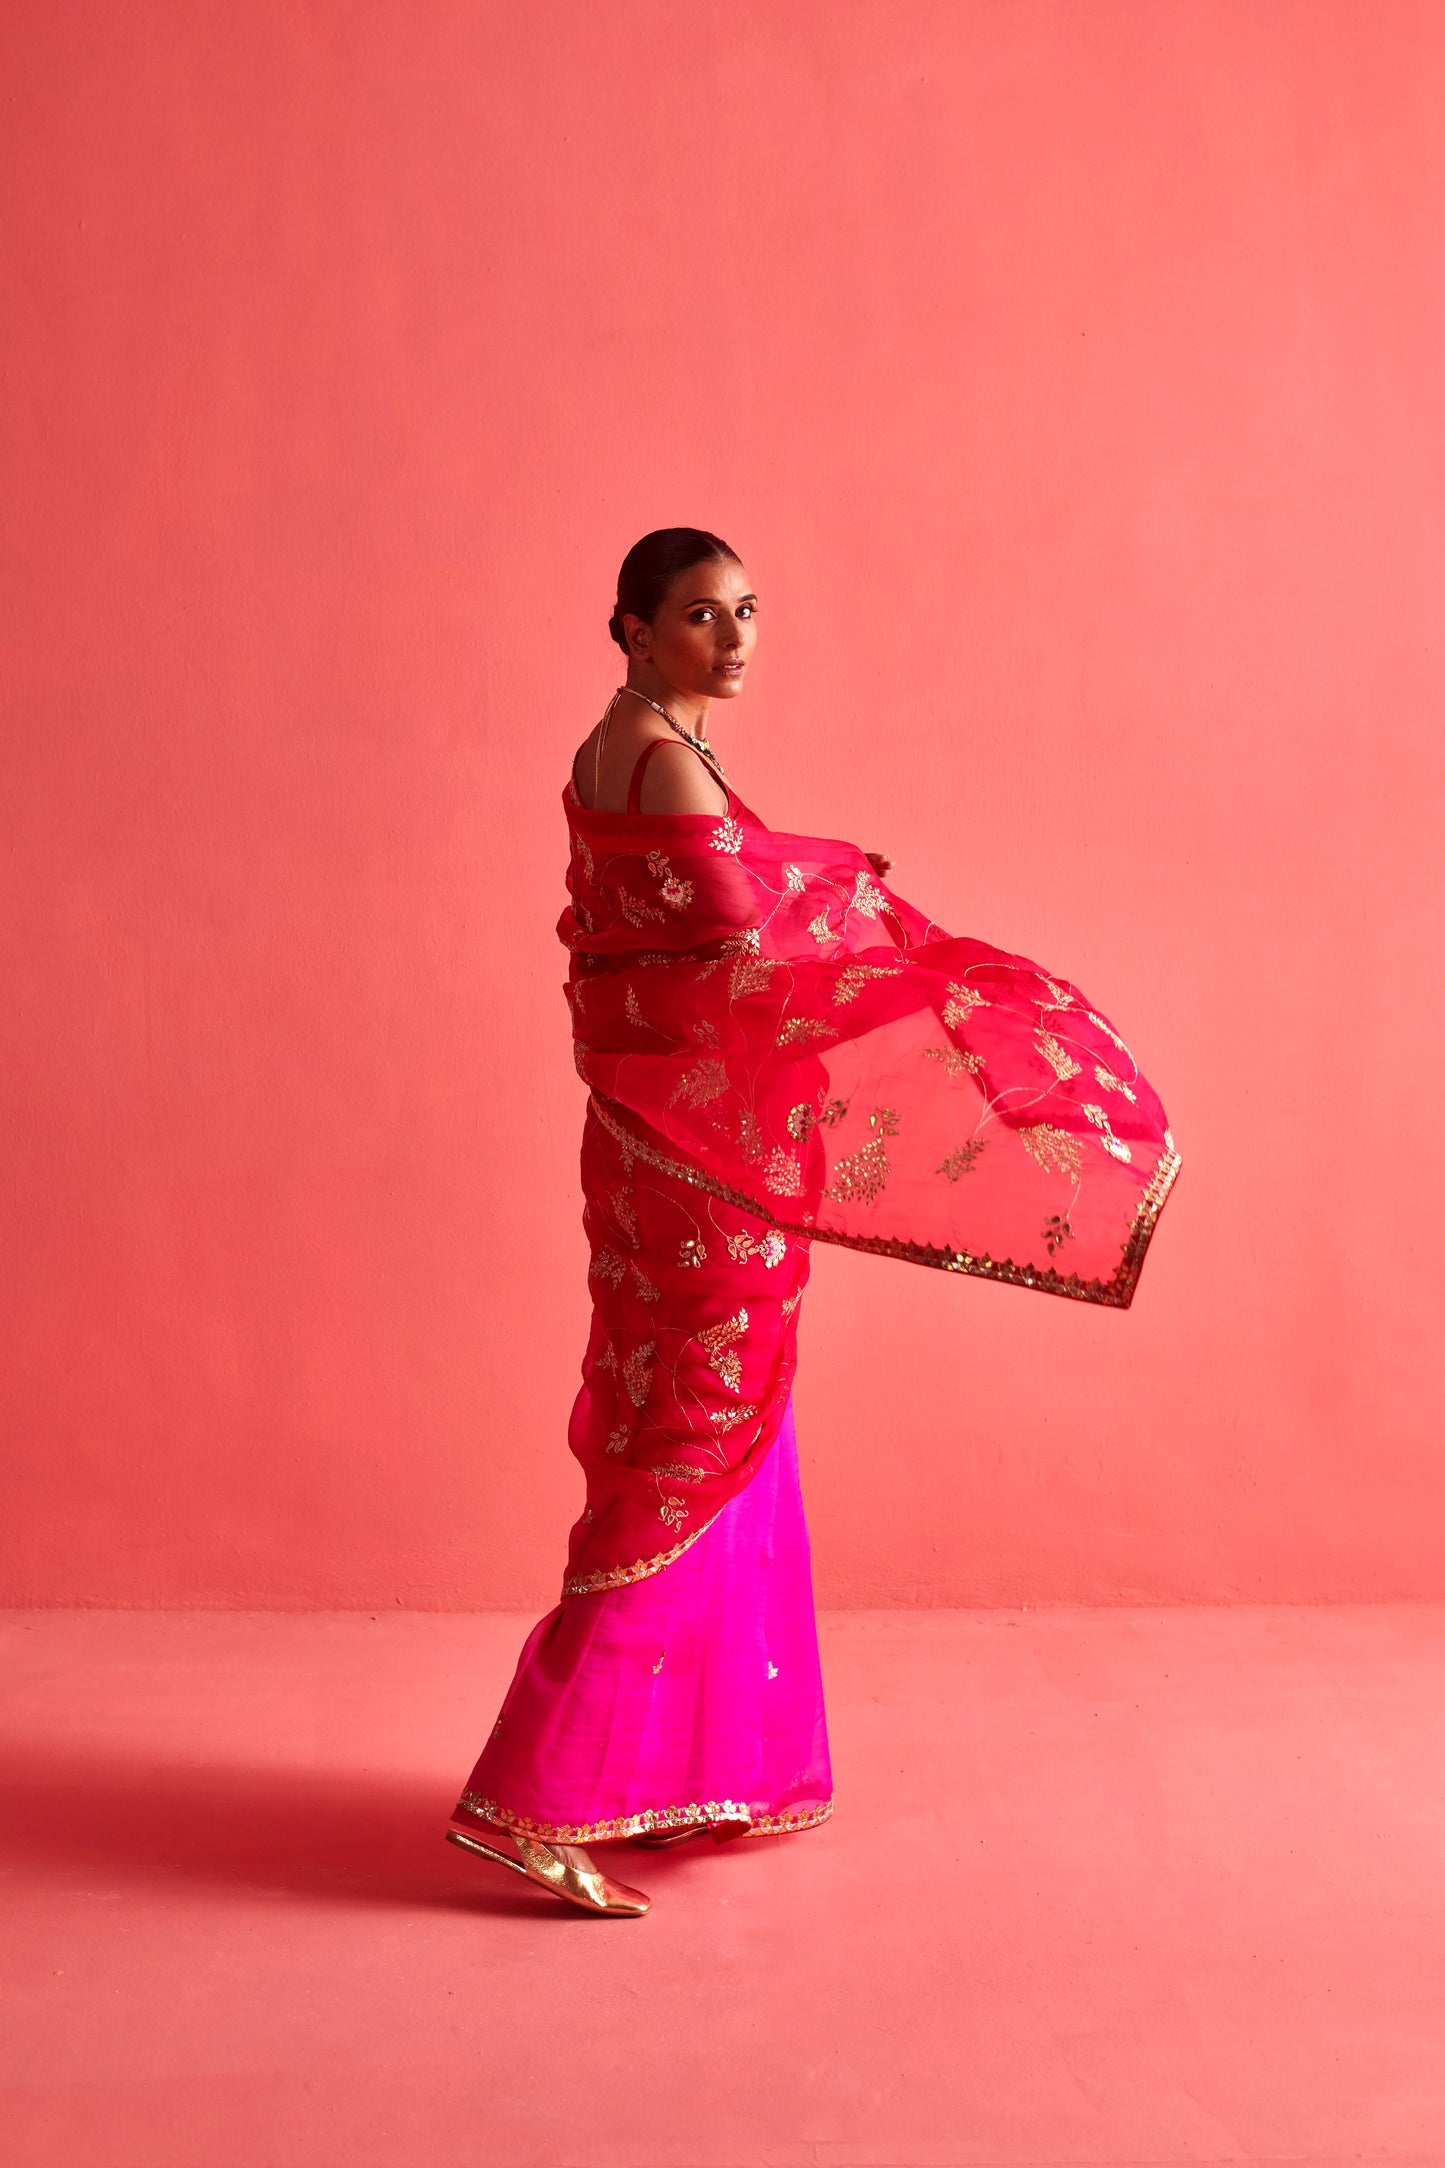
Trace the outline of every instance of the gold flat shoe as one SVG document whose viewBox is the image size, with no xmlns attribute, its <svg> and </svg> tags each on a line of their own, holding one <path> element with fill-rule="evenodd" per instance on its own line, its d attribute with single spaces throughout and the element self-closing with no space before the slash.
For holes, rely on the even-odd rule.
<svg viewBox="0 0 1445 2168">
<path fill-rule="evenodd" d="M 634 1917 L 647 1913 L 651 1903 L 650 1897 L 597 1871 L 588 1872 L 557 1856 L 546 1844 L 509 1830 L 493 1833 L 516 1847 L 516 1855 L 499 1848 L 453 1820 L 443 1832 L 447 1841 L 523 1875 L 528 1880 L 585 1911 L 605 1916 Z"/>
</svg>

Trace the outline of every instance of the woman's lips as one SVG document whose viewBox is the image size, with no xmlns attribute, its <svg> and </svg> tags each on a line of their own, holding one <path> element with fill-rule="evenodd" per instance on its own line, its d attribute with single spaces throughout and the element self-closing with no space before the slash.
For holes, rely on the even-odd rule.
<svg viewBox="0 0 1445 2168">
<path fill-rule="evenodd" d="M 732 673 L 739 673 L 746 668 L 745 662 L 738 661 L 734 662 L 725 662 L 715 666 L 715 669 Z"/>
</svg>

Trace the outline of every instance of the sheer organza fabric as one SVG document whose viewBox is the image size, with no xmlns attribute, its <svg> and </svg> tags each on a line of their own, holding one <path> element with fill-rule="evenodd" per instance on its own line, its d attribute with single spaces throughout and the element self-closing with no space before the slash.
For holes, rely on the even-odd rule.
<svg viewBox="0 0 1445 2168">
<path fill-rule="evenodd" d="M 569 902 L 561 917 L 577 1069 L 590 1090 L 581 1157 L 594 1313 L 568 1439 L 587 1476 L 587 1503 L 570 1537 L 564 1594 L 617 1588 L 671 1567 L 767 1462 L 795 1375 L 798 1312 L 814 1240 L 1114 1308 L 1131 1303 L 1154 1227 L 1181 1164 L 1160 1100 L 1110 1019 L 1062 976 L 975 938 L 952 936 L 877 878 L 861 849 L 841 841 L 770 830 L 731 790 L 726 817 L 588 810 L 570 780 L 563 794 L 570 839 Z"/>
<path fill-rule="evenodd" d="M 479 1819 L 546 1839 L 581 1843 L 696 1823 L 747 1823 L 754 1833 L 811 1827 L 831 1813 L 832 1786 L 806 1524 L 800 1487 L 796 1434 L 789 1404 L 773 1450 L 753 1481 L 666 1572 L 560 1604 L 537 1623 L 524 1646 L 500 1714 L 461 1795 L 461 1809 Z"/>
</svg>

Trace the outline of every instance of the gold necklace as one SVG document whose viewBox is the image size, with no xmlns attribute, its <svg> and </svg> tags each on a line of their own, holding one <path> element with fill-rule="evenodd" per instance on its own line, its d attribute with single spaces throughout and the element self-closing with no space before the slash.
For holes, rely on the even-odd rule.
<svg viewBox="0 0 1445 2168">
<path fill-rule="evenodd" d="M 696 736 L 675 720 L 662 705 L 628 684 L 618 687 L 618 693 L 629 692 L 642 699 L 656 711 L 682 739 L 691 746 L 713 766 L 720 778 L 725 779 L 725 772 L 715 751 L 706 740 Z"/>
</svg>

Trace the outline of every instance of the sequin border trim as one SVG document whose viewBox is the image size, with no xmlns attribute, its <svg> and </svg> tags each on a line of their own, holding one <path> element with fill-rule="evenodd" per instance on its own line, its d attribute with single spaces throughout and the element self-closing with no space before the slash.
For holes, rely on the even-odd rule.
<svg viewBox="0 0 1445 2168">
<path fill-rule="evenodd" d="M 930 1267 L 959 1272 L 1105 1306 L 1129 1307 L 1156 1222 L 1183 1162 L 1178 1150 L 1162 1154 L 1134 1213 L 1118 1267 L 1108 1281 L 1062 1274 L 1054 1269 L 1022 1267 L 1013 1262 L 894 1237 L 849 1235 L 780 1218 L 769 1206 L 697 1168 L 658 1151 L 617 1118 L 605 1096 L 592 1087 L 589 1098 L 604 1128 L 647 1164 L 748 1211 L 783 1231 L 867 1253 L 896 1257 Z"/>
<path fill-rule="evenodd" d="M 599 1590 L 627 1585 L 658 1572 L 676 1559 L 706 1532 L 718 1515 L 714 1514 L 705 1522 L 676 1545 L 666 1551 L 628 1567 L 605 1569 L 564 1579 L 562 1590 L 563 1596 L 589 1593 Z"/>
<path fill-rule="evenodd" d="M 833 1797 L 810 1807 L 784 1810 L 776 1814 L 754 1815 L 745 1803 L 724 1800 L 647 1810 L 630 1815 L 592 1823 L 554 1824 L 516 1813 L 469 1789 L 461 1794 L 457 1811 L 543 1841 L 582 1843 L 608 1840 L 700 1823 L 710 1826 L 747 1820 L 750 1834 L 779 1834 L 816 1826 L 833 1816 Z"/>
</svg>

